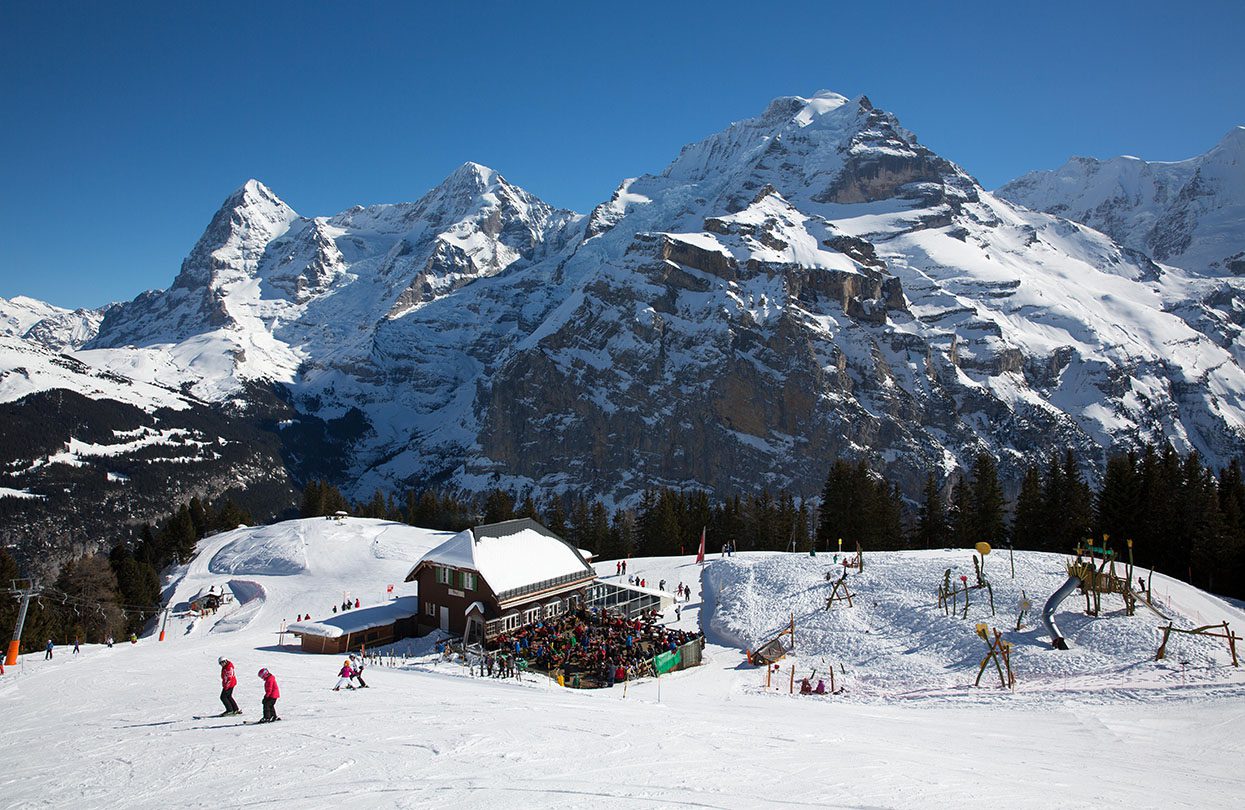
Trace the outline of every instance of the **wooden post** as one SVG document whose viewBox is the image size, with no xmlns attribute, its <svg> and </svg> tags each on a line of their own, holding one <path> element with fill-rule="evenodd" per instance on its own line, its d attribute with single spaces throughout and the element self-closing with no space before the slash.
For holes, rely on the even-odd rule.
<svg viewBox="0 0 1245 810">
<path fill-rule="evenodd" d="M 790 686 L 789 688 L 790 694 L 794 694 L 794 664 L 792 664 L 790 668 Z"/>
<path fill-rule="evenodd" d="M 1157 652 L 1155 660 L 1162 660 L 1165 656 L 1165 649 L 1172 629 L 1172 625 L 1170 622 L 1164 629 L 1163 637 Z"/>
</svg>

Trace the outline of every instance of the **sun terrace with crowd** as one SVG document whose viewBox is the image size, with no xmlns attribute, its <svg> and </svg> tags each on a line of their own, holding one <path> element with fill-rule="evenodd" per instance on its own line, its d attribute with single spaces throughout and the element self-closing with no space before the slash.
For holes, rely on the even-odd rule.
<svg viewBox="0 0 1245 810">
<path fill-rule="evenodd" d="M 672 628 L 658 623 L 658 613 L 652 612 L 630 619 L 604 609 L 582 607 L 572 612 L 542 619 L 497 636 L 486 645 L 483 666 L 486 674 L 503 677 L 523 669 L 545 673 L 571 688 L 603 688 L 655 673 L 652 663 L 654 657 L 701 638 L 699 632 Z"/>
</svg>

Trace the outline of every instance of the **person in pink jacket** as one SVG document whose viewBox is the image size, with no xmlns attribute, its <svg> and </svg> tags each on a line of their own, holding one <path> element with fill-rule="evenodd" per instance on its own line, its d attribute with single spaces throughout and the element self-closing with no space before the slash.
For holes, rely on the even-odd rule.
<svg viewBox="0 0 1245 810">
<path fill-rule="evenodd" d="M 351 682 L 351 680 L 356 674 L 351 665 L 351 661 L 346 659 L 342 668 L 339 672 L 339 679 L 333 691 L 339 691 L 344 683 L 348 689 L 352 690 L 355 688 Z"/>
<path fill-rule="evenodd" d="M 242 713 L 232 695 L 237 683 L 234 664 L 224 657 L 220 657 L 217 662 L 221 667 L 221 676 L 222 688 L 220 699 L 225 709 L 221 716 L 229 716 L 238 715 Z"/>
<path fill-rule="evenodd" d="M 275 702 L 281 695 L 274 675 L 265 668 L 261 668 L 258 673 L 258 677 L 264 681 L 263 716 L 259 722 L 264 723 L 280 720 L 275 711 Z"/>
</svg>

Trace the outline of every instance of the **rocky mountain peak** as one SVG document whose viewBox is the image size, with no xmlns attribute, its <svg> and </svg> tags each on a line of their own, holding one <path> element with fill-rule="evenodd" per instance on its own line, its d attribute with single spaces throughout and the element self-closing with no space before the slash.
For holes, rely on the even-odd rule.
<svg viewBox="0 0 1245 810">
<path fill-rule="evenodd" d="M 1182 268 L 1196 276 L 1224 277 L 1245 275 L 1245 246 L 1239 224 L 1245 216 L 1245 127 L 1236 126 L 1205 154 L 1177 162 L 1149 161 L 1127 155 L 1107 159 L 1073 158 L 1057 170 L 1031 172 L 999 188 L 997 196 L 1032 209 L 1064 216 L 1104 232 L 1118 242 L 1156 260 Z"/>
</svg>

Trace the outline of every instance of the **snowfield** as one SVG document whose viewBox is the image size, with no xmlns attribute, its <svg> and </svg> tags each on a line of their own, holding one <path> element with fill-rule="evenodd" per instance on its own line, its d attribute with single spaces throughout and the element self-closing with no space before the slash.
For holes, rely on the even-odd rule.
<svg viewBox="0 0 1245 810">
<path fill-rule="evenodd" d="M 707 629 L 706 665 L 616 689 L 574 692 L 531 677 L 520 684 L 470 677 L 462 667 L 430 656 L 428 638 L 396 643 L 394 665 L 368 669 L 369 690 L 332 692 L 339 658 L 304 654 L 277 633 L 301 612 L 323 619 L 347 596 L 366 606 L 383 603 L 389 583 L 400 597 L 415 593 L 401 578 L 416 559 L 449 535 L 381 521 L 350 518 L 343 522 L 313 519 L 229 532 L 204 540 L 194 561 L 171 578 L 167 593 L 174 607 L 213 587 L 229 589 L 235 600 L 196 623 L 174 617 L 164 643 L 151 636 L 110 649 L 88 645 L 77 657 L 61 646 L 50 663 L 33 651 L 0 677 L 4 805 L 14 807 L 482 807 L 753 807 L 757 806 L 876 807 L 1237 807 L 1244 792 L 1245 674 L 1228 664 L 1226 645 L 1211 639 L 1172 640 L 1166 662 L 1153 663 L 1158 617 L 1143 608 L 1126 618 L 1116 597 L 1105 597 L 1103 617 L 1085 617 L 1075 592 L 1056 615 L 1073 649 L 1051 651 L 1037 617 L 1046 598 L 1064 579 L 1061 556 L 1018 552 L 1014 581 L 1002 554 L 987 559 L 998 615 L 974 591 L 968 619 L 946 617 L 933 596 L 945 568 L 974 577 L 968 550 L 865 554 L 865 571 L 848 576 L 855 605 L 824 609 L 834 555 L 745 554 L 697 566 L 690 557 L 630 559 L 628 571 L 672 591 L 680 581 L 693 587 L 680 622 Z M 845 693 L 831 697 L 802 697 L 764 686 L 764 671 L 743 663 L 742 649 L 767 639 L 795 613 L 797 656 L 782 663 L 800 675 L 834 664 Z M 235 718 L 193 718 L 220 712 L 217 657 L 223 654 L 238 664 L 237 698 L 250 722 L 259 716 L 260 666 L 271 668 L 280 682 L 279 724 L 243 727 Z M 1155 593 L 1181 626 L 1227 620 L 1239 631 L 1245 624 L 1241 608 L 1156 574 Z M 998 626 L 1015 645 L 1016 691 L 971 684 L 985 646 L 972 632 L 977 620 Z M 1012 632 L 1022 588 L 1035 606 L 1021 632 Z M 605 580 L 616 581 L 614 560 L 595 566 Z"/>
</svg>

